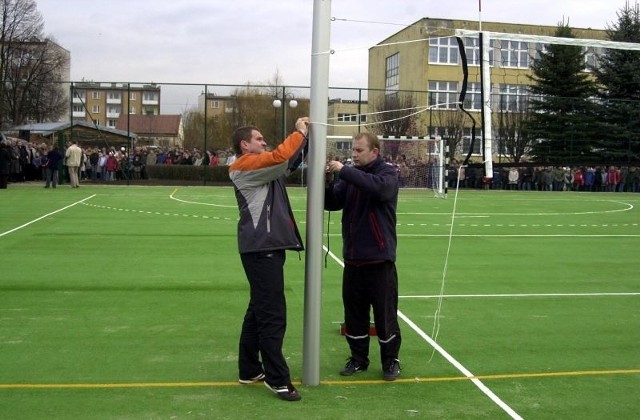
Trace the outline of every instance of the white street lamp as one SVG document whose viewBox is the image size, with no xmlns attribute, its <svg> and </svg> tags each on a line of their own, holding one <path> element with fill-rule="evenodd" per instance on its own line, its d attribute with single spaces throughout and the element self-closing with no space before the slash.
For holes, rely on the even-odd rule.
<svg viewBox="0 0 640 420">
<path fill-rule="evenodd" d="M 295 108 L 298 106 L 298 102 L 291 94 L 286 94 L 283 87 L 282 99 L 273 99 L 272 106 L 277 109 L 282 107 L 282 141 L 286 137 L 287 133 L 286 126 L 286 109 L 287 107 L 283 105 L 287 98 L 290 98 L 288 104 L 289 108 Z"/>
</svg>

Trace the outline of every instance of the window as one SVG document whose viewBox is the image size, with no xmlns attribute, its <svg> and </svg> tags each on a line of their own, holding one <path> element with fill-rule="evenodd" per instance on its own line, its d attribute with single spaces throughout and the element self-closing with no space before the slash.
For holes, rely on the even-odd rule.
<svg viewBox="0 0 640 420">
<path fill-rule="evenodd" d="M 537 60 L 539 60 L 542 53 L 547 53 L 549 44 L 540 43 L 536 43 L 535 49 L 535 53 L 534 58 Z"/>
<path fill-rule="evenodd" d="M 453 37 L 440 37 L 438 38 L 431 38 L 429 41 L 429 64 L 458 64 L 458 47 L 456 39 Z"/>
<path fill-rule="evenodd" d="M 84 107 L 81 105 L 73 105 L 73 109 L 72 112 L 75 113 L 84 113 Z"/>
<path fill-rule="evenodd" d="M 92 108 L 92 113 L 100 113 L 100 106 L 98 105 L 93 105 Z"/>
<path fill-rule="evenodd" d="M 429 106 L 435 106 L 441 109 L 453 109 L 457 107 L 458 95 L 458 82 L 440 81 L 429 81 Z"/>
<path fill-rule="evenodd" d="M 107 119 L 107 126 L 113 128 L 115 128 L 117 124 L 117 120 L 113 119 L 109 119 L 108 121 Z"/>
<path fill-rule="evenodd" d="M 362 115 L 347 113 L 338 113 L 338 121 L 341 122 L 358 122 L 358 120 L 362 123 L 367 121 L 366 115 Z"/>
<path fill-rule="evenodd" d="M 101 92 L 99 91 L 93 91 L 92 94 L 92 98 L 95 99 L 100 99 L 101 95 Z"/>
<path fill-rule="evenodd" d="M 158 99 L 158 94 L 154 92 L 145 92 L 143 95 L 143 100 L 146 101 L 157 101 Z"/>
<path fill-rule="evenodd" d="M 467 60 L 467 65 L 479 66 L 481 63 L 480 43 L 479 38 L 464 38 L 465 52 Z"/>
<path fill-rule="evenodd" d="M 527 109 L 528 87 L 524 85 L 500 84 L 499 91 L 499 103 L 493 106 L 494 110 L 499 111 L 523 112 Z"/>
<path fill-rule="evenodd" d="M 129 114 L 134 114 L 134 115 L 136 114 L 136 110 L 134 106 L 131 106 L 129 110 Z"/>
<path fill-rule="evenodd" d="M 472 154 L 475 155 L 482 155 L 482 134 L 480 129 L 476 129 L 475 136 L 475 141 L 473 145 L 473 149 Z M 463 154 L 465 155 L 469 152 L 471 144 L 471 128 L 464 128 L 463 131 L 464 135 L 462 141 Z"/>
<path fill-rule="evenodd" d="M 500 44 L 501 60 L 502 67 L 529 68 L 529 61 L 528 44 L 525 42 L 503 40 Z"/>
<path fill-rule="evenodd" d="M 211 103 L 211 108 L 214 109 L 219 109 L 220 107 L 220 101 L 216 100 L 212 100 Z"/>
<path fill-rule="evenodd" d="M 119 92 L 109 92 L 107 98 L 111 100 L 120 100 L 121 98 L 121 93 Z"/>
<path fill-rule="evenodd" d="M 481 83 L 470 83 L 467 85 L 467 89 L 464 101 L 464 108 L 468 110 L 474 110 L 478 111 L 482 109 Z"/>
<path fill-rule="evenodd" d="M 349 141 L 338 141 L 334 144 L 336 144 L 336 149 L 340 151 L 351 151 L 352 147 L 352 143 Z"/>
<path fill-rule="evenodd" d="M 387 93 L 393 92 L 397 92 L 399 89 L 399 53 L 398 53 L 386 58 L 386 81 L 385 85 Z"/>
<path fill-rule="evenodd" d="M 599 62 L 598 57 L 598 53 L 601 52 L 601 48 L 592 47 L 588 47 L 584 49 L 585 59 L 585 71 L 590 72 L 598 68 L 598 64 Z"/>
<path fill-rule="evenodd" d="M 132 100 L 136 100 L 136 92 L 130 92 L 130 96 L 129 99 Z"/>
</svg>

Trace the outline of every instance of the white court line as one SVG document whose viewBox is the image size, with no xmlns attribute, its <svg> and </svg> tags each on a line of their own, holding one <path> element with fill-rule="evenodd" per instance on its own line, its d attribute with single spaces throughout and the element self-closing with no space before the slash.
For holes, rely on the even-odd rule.
<svg viewBox="0 0 640 420">
<path fill-rule="evenodd" d="M 399 310 L 398 311 L 398 316 L 404 321 L 439 353 L 469 379 L 487 396 L 507 413 L 511 418 L 522 420 L 522 417 L 504 402 L 496 395 L 468 370 L 447 352 L 428 335 L 423 331 Z M 344 262 L 340 259 L 323 244 L 323 249 L 340 265 L 344 268 Z"/>
<path fill-rule="evenodd" d="M 169 198 L 176 201 L 188 204 L 204 205 L 209 206 L 227 208 L 237 208 L 237 205 L 225 205 L 209 203 L 200 202 L 183 200 L 178 198 L 174 197 L 174 195 L 178 190 L 179 189 L 175 189 L 170 195 Z"/>
<path fill-rule="evenodd" d="M 540 293 L 518 294 L 469 294 L 447 295 L 443 295 L 442 298 L 471 298 L 516 297 L 584 297 L 616 296 L 640 296 L 640 292 L 594 292 L 592 293 Z M 439 298 L 441 295 L 416 295 L 410 296 L 399 296 L 399 298 L 406 299 L 430 299 Z"/>
<path fill-rule="evenodd" d="M 507 413 L 512 419 L 521 419 L 523 418 L 504 402 L 485 385 L 460 363 L 455 359 L 428 335 L 409 319 L 400 311 L 398 311 L 398 316 L 402 319 L 416 332 L 426 341 L 439 353 L 469 379 L 487 396 Z"/>
<path fill-rule="evenodd" d="M 0 237 L 2 237 L 23 228 L 28 226 L 45 218 L 74 206 L 96 196 L 96 194 L 94 194 L 81 200 L 71 204 L 67 206 L 44 215 L 38 218 L 28 222 L 22 225 L 8 231 L 0 233 Z"/>
</svg>

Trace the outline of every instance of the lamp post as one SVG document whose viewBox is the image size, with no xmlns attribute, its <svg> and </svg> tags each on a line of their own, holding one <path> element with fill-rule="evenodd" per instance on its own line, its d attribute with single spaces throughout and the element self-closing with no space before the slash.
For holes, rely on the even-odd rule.
<svg viewBox="0 0 640 420">
<path fill-rule="evenodd" d="M 291 108 L 295 108 L 299 105 L 297 101 L 292 95 L 285 92 L 285 86 L 282 89 L 282 94 L 281 98 L 277 98 L 273 100 L 272 105 L 276 109 L 282 107 L 282 131 L 281 138 L 283 141 L 286 136 L 287 132 L 286 127 L 286 111 L 287 107 L 285 103 L 289 98 L 288 105 Z"/>
<path fill-rule="evenodd" d="M 281 138 L 283 142 L 287 135 L 286 120 L 286 111 L 287 107 L 285 103 L 289 98 L 288 105 L 291 108 L 295 108 L 299 105 L 297 101 L 292 95 L 285 92 L 285 87 L 283 87 L 281 99 L 274 99 L 272 103 L 273 107 L 277 109 L 282 107 L 282 134 Z M 304 186 L 304 168 L 301 173 L 301 185 Z M 303 162 L 304 160 L 304 154 L 303 156 Z"/>
</svg>

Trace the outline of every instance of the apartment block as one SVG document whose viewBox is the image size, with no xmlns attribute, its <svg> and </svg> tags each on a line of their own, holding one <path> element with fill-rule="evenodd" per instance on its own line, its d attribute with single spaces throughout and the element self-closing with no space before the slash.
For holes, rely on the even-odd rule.
<svg viewBox="0 0 640 420">
<path fill-rule="evenodd" d="M 160 115 L 161 111 L 160 105 L 161 93 L 161 87 L 155 84 L 141 85 L 132 85 L 124 83 L 106 83 L 80 82 L 72 84 L 72 115 L 74 121 L 84 121 L 113 128 L 115 128 L 121 115 Z"/>
</svg>

